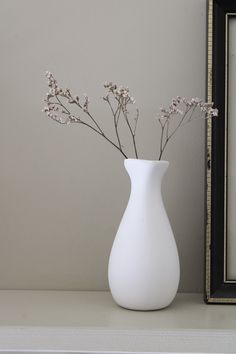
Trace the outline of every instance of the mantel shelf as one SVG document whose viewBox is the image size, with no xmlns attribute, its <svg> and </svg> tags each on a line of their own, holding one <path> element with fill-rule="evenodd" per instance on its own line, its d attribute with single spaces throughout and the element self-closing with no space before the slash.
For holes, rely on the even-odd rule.
<svg viewBox="0 0 236 354">
<path fill-rule="evenodd" d="M 119 307 L 113 302 L 110 293 L 106 292 L 46 291 L 11 291 L 1 290 L 0 295 L 0 352 L 10 351 L 31 353 L 35 352 L 52 353 L 67 352 L 94 353 L 123 353 L 127 352 L 140 353 L 236 353 L 236 306 L 230 305 L 205 305 L 201 294 L 178 294 L 173 304 L 168 308 L 160 311 L 142 312 L 129 311 Z"/>
</svg>

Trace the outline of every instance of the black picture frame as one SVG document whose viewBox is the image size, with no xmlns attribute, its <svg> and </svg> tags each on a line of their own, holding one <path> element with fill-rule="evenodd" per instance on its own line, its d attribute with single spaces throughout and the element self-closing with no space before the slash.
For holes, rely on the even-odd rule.
<svg viewBox="0 0 236 354">
<path fill-rule="evenodd" d="M 205 248 L 206 252 L 205 301 L 209 304 L 213 303 L 226 304 L 236 304 L 236 280 L 227 279 L 227 202 L 228 182 L 227 178 L 228 164 L 228 109 L 227 111 L 229 101 L 228 90 L 228 51 L 229 47 L 228 26 L 230 16 L 236 16 L 236 0 L 208 0 L 208 40 L 207 63 L 207 98 L 209 102 L 214 102 L 214 106 L 219 109 L 219 117 L 215 119 L 207 121 L 207 131 L 206 148 L 207 152 L 206 175 L 206 244 Z"/>
</svg>

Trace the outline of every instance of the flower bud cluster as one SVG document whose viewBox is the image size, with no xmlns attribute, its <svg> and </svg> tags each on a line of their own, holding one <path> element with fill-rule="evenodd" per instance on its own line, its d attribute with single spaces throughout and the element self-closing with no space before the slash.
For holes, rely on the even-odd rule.
<svg viewBox="0 0 236 354">
<path fill-rule="evenodd" d="M 106 92 L 103 98 L 111 111 L 113 119 L 115 135 L 115 140 L 107 135 L 98 121 L 94 117 L 89 110 L 89 99 L 87 95 L 84 95 L 84 99 L 80 100 L 79 96 L 74 96 L 70 89 L 62 89 L 59 85 L 53 74 L 47 71 L 46 75 L 48 82 L 49 91 L 46 95 L 44 111 L 47 115 L 50 118 L 61 124 L 79 123 L 84 126 L 86 126 L 98 134 L 111 144 L 126 158 L 129 158 L 122 143 L 123 138 L 120 134 L 120 122 L 122 119 L 126 126 L 131 137 L 136 159 L 139 157 L 136 141 L 136 132 L 139 115 L 139 109 L 136 110 L 136 114 L 131 122 L 128 105 L 136 103 L 134 99 L 131 95 L 128 87 L 118 86 L 112 82 L 106 82 L 104 85 Z M 161 129 L 160 150 L 158 159 L 160 160 L 170 140 L 175 134 L 179 128 L 197 118 L 210 118 L 218 116 L 218 110 L 213 107 L 213 102 L 206 102 L 196 97 L 189 100 L 184 97 L 179 96 L 173 98 L 168 108 L 160 107 L 160 113 L 157 114 Z M 73 115 L 70 109 L 71 105 L 75 105 L 82 113 L 81 117 Z"/>
<path fill-rule="evenodd" d="M 171 103 L 168 108 L 160 107 L 160 112 L 162 112 L 157 114 L 158 118 L 163 119 L 170 119 L 172 115 L 183 115 L 192 110 L 193 109 L 199 108 L 201 112 L 203 112 L 207 117 L 207 118 L 211 117 L 215 116 L 214 117 L 218 116 L 218 110 L 215 108 L 213 108 L 213 103 L 211 102 L 205 102 L 202 100 L 196 97 L 197 98 L 192 98 L 188 100 L 184 97 L 177 96 L 176 98 L 173 98 Z"/>
<path fill-rule="evenodd" d="M 127 87 L 119 86 L 119 87 L 115 84 L 111 82 L 105 82 L 104 87 L 105 88 L 108 90 L 108 94 L 107 94 L 102 98 L 105 100 L 109 100 L 109 93 L 112 93 L 116 99 L 120 102 L 128 103 L 130 104 L 134 104 L 135 102 L 135 101 L 134 97 L 131 96 L 129 92 L 129 88 Z"/>
<path fill-rule="evenodd" d="M 89 98 L 85 95 L 85 101 L 82 107 L 80 104 L 79 97 L 77 96 L 73 96 L 70 89 L 67 88 L 64 90 L 59 86 L 57 81 L 51 72 L 47 71 L 46 73 L 46 77 L 48 81 L 49 92 L 46 95 L 45 101 L 46 105 L 43 110 L 47 115 L 50 118 L 58 122 L 58 123 L 65 124 L 76 123 L 80 122 L 80 118 L 78 118 L 73 115 L 69 111 L 60 100 L 60 98 L 64 99 L 67 103 L 72 104 L 76 104 L 86 112 L 88 111 Z"/>
</svg>

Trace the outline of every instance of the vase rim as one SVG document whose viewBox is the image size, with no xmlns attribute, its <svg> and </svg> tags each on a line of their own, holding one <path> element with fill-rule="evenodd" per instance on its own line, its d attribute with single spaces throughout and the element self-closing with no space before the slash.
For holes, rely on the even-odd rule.
<svg viewBox="0 0 236 354">
<path fill-rule="evenodd" d="M 137 158 L 126 158 L 125 161 L 131 161 L 138 162 L 136 161 L 148 163 L 161 164 L 169 164 L 169 161 L 165 160 L 149 160 Z"/>
</svg>

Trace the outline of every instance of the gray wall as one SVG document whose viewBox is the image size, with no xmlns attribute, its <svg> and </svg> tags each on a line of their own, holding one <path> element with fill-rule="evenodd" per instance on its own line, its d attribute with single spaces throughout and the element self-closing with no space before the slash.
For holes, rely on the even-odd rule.
<svg viewBox="0 0 236 354">
<path fill-rule="evenodd" d="M 61 126 L 50 120 L 41 112 L 44 96 L 47 90 L 44 72 L 49 69 L 57 76 L 62 85 L 70 87 L 81 96 L 85 92 L 90 96 L 91 109 L 104 127 L 110 128 L 110 115 L 100 97 L 104 94 L 102 83 L 108 79 L 129 86 L 140 110 L 140 123 L 137 136 L 143 159 L 156 159 L 160 129 L 154 117 L 160 106 L 165 105 L 176 95 L 205 98 L 206 16 L 206 0 L 1 0 L 0 25 L 1 62 L 0 69 L 0 102 L 1 110 L 0 151 L 0 289 L 67 289 L 100 290 L 107 289 L 107 265 L 110 249 L 129 195 L 129 181 L 123 167 L 123 159 L 114 149 L 92 133 L 81 126 Z M 203 291 L 204 241 L 204 122 L 200 121 L 182 129 L 168 148 L 164 158 L 170 161 L 170 167 L 164 182 L 164 199 L 179 249 L 181 265 L 181 276 L 180 291 Z"/>
</svg>

